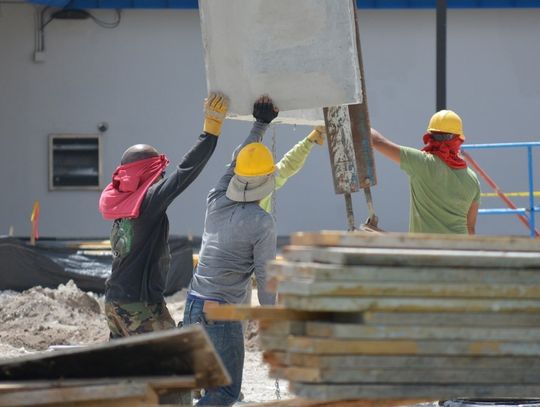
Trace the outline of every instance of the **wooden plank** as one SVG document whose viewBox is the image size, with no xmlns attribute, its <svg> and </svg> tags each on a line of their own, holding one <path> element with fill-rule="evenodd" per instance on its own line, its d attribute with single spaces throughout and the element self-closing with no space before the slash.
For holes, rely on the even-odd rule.
<svg viewBox="0 0 540 407">
<path fill-rule="evenodd" d="M 82 379 L 52 380 L 54 381 L 40 380 L 18 381 L 8 381 L 0 382 L 0 394 L 8 392 L 37 390 L 38 389 L 58 389 L 70 387 L 95 386 L 110 384 L 116 384 L 120 385 L 127 384 L 144 384 L 159 392 L 163 390 L 184 389 L 192 389 L 196 388 L 196 381 L 194 376 L 179 376 L 153 377 L 116 378 Z"/>
<path fill-rule="evenodd" d="M 395 355 L 391 356 L 367 355 L 324 355 L 290 352 L 265 351 L 262 358 L 271 365 L 281 367 L 291 366 L 334 369 L 339 368 L 349 369 L 364 368 L 401 368 L 408 366 L 426 369 L 467 369 L 471 370 L 502 369 L 510 367 L 518 369 L 540 369 L 540 357 L 522 356 L 500 356 L 496 357 L 490 356 L 405 356 Z"/>
<path fill-rule="evenodd" d="M 326 231 L 318 232 L 299 232 L 291 235 L 291 244 L 303 246 L 330 246 L 353 247 L 402 248 L 427 249 L 475 250 L 504 251 L 527 251 L 540 252 L 540 241 L 524 237 L 508 236 L 484 236 L 425 234 L 397 233 L 387 233 L 379 235 L 364 232 Z"/>
<path fill-rule="evenodd" d="M 540 299 L 540 285 L 497 284 L 443 283 L 410 283 L 398 281 L 368 283 L 339 281 L 317 282 L 303 281 L 296 279 L 288 279 L 278 284 L 278 293 L 283 294 L 292 294 L 304 296 L 345 297 L 350 296 L 391 297 L 419 297 L 442 298 L 465 298 Z"/>
<path fill-rule="evenodd" d="M 51 389 L 41 389 L 26 391 L 6 393 L 0 394 L 0 406 L 6 407 L 15 406 L 34 406 L 51 404 L 60 406 L 65 404 L 72 403 L 113 400 L 118 401 L 142 402 L 158 404 L 158 396 L 147 384 L 141 383 L 128 383 L 126 384 L 120 384 L 89 386 L 72 387 Z"/>
<path fill-rule="evenodd" d="M 314 248 L 303 246 L 286 246 L 283 250 L 284 259 L 289 261 L 306 262 L 315 262 L 346 265 L 414 266 L 451 267 L 500 268 L 540 268 L 540 255 L 536 252 L 501 252 L 454 250 L 395 249 L 377 248 L 337 248 L 333 247 L 327 248 Z"/>
<path fill-rule="evenodd" d="M 287 334 L 297 335 L 306 332 L 304 336 L 341 339 L 413 339 L 417 340 L 426 339 L 453 340 L 496 340 L 521 342 L 540 341 L 540 328 L 505 328 L 497 327 L 493 328 L 465 327 L 423 326 L 369 326 L 358 324 L 347 324 L 328 322 L 307 322 L 303 328 L 289 326 L 289 331 L 282 331 Z M 280 333 L 276 330 L 267 330 L 268 333 Z"/>
<path fill-rule="evenodd" d="M 413 398 L 430 398 L 440 400 L 458 398 L 465 395 L 469 398 L 485 398 L 489 397 L 506 398 L 536 398 L 540 392 L 540 385 L 488 385 L 484 384 L 478 385 L 424 385 L 386 385 L 382 384 L 376 385 L 341 384 L 311 384 L 291 382 L 289 387 L 292 392 L 298 396 L 313 399 L 324 399 L 328 400 L 337 399 L 347 399 L 362 398 L 366 399 Z"/>
<path fill-rule="evenodd" d="M 98 344 L 64 350 L 29 355 L 0 362 L 0 380 L 30 380 L 81 379 L 108 377 L 128 377 L 182 375 L 194 375 L 198 387 L 210 387 L 230 384 L 230 378 L 207 335 L 202 327 L 196 325 L 188 327 L 132 336 Z"/>
<path fill-rule="evenodd" d="M 206 318 L 210 320 L 260 320 L 277 321 L 300 320 L 325 319 L 332 318 L 333 314 L 328 312 L 315 312 L 296 310 L 286 308 L 279 306 L 267 306 L 253 307 L 245 305 L 218 305 L 209 307 L 205 310 Z"/>
<path fill-rule="evenodd" d="M 265 350 L 286 350 L 290 352 L 341 355 L 411 355 L 462 356 L 540 356 L 540 343 L 532 342 L 488 341 L 480 341 L 413 340 L 352 340 L 317 338 L 290 335 L 285 337 L 261 335 L 261 344 Z M 270 344 L 275 347 L 267 347 L 266 344 Z"/>
<path fill-rule="evenodd" d="M 429 326 L 436 325 L 441 326 L 464 327 L 468 326 L 481 327 L 536 327 L 540 326 L 540 314 L 536 313 L 497 313 L 493 312 L 479 313 L 453 313 L 449 312 L 441 313 L 411 313 L 379 312 L 366 312 L 362 314 L 362 323 L 369 325 L 374 325 Z"/>
<path fill-rule="evenodd" d="M 259 330 L 264 333 L 270 335 L 286 335 L 290 334 L 295 335 L 305 335 L 305 331 L 306 321 L 270 321 L 266 320 L 264 321 L 260 321 L 259 326 Z"/>
<path fill-rule="evenodd" d="M 350 266 L 316 263 L 292 262 L 277 260 L 267 264 L 266 268 L 268 279 L 274 278 L 280 281 L 296 278 L 312 282 L 327 281 L 337 281 L 384 282 L 388 281 L 444 283 L 478 283 L 501 284 L 540 284 L 540 271 L 533 269 L 499 268 L 495 269 L 477 268 L 417 266 L 412 267 L 374 266 L 365 265 L 361 266 Z"/>
<path fill-rule="evenodd" d="M 259 341 L 261 346 L 264 350 L 268 350 L 287 351 L 288 349 L 288 345 L 287 336 L 277 335 L 267 335 L 262 332 L 259 336 Z"/>
<path fill-rule="evenodd" d="M 492 385 L 497 383 L 502 385 L 517 384 L 537 384 L 540 379 L 540 369 L 517 369 L 509 367 L 505 369 L 480 369 L 470 370 L 466 368 L 462 369 L 453 369 L 449 368 L 439 369 L 424 369 L 413 366 L 404 366 L 400 368 L 364 368 L 360 367 L 349 369 L 339 367 L 331 369 L 325 368 L 301 367 L 294 367 L 282 368 L 279 373 L 281 378 L 293 381 L 307 383 L 354 383 L 363 384 L 367 383 L 376 384 L 380 383 L 389 384 L 401 384 L 405 383 L 412 384 L 487 384 Z"/>
<path fill-rule="evenodd" d="M 284 351 L 283 352 L 277 351 L 264 351 L 262 357 L 263 355 L 263 361 L 268 364 L 274 367 L 287 367 L 288 365 L 288 353 Z"/>
<path fill-rule="evenodd" d="M 288 294 L 279 294 L 279 301 L 285 307 L 298 310 L 336 312 L 357 312 L 374 311 L 397 312 L 422 312 L 435 313 L 452 312 L 481 313 L 486 312 L 509 313 L 540 313 L 540 300 L 477 299 L 415 298 L 371 297 L 307 297 Z"/>
<path fill-rule="evenodd" d="M 266 335 L 275 336 L 285 336 L 290 335 L 342 339 L 413 339 L 417 340 L 426 339 L 455 340 L 497 340 L 523 342 L 540 341 L 540 327 L 504 327 L 452 326 L 429 325 L 419 326 L 397 325 L 384 326 L 380 325 L 366 325 L 355 323 L 348 323 L 313 321 L 265 321 L 259 325 L 259 330 Z"/>
<path fill-rule="evenodd" d="M 245 405 L 248 407 L 326 407 L 395 407 L 410 406 L 431 401 L 431 399 L 379 399 L 375 400 L 365 399 L 345 400 L 323 401 L 312 400 L 297 398 Z"/>
</svg>

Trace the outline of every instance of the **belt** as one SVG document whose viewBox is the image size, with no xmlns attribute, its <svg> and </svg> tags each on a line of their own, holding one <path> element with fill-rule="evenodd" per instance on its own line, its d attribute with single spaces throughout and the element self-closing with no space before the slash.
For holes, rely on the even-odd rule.
<svg viewBox="0 0 540 407">
<path fill-rule="evenodd" d="M 203 303 L 203 312 L 205 312 L 210 308 L 219 306 L 225 304 L 225 303 L 226 302 L 215 299 L 207 299 L 203 298 L 193 295 L 190 293 L 188 293 L 187 298 L 188 299 L 202 301 Z"/>
</svg>

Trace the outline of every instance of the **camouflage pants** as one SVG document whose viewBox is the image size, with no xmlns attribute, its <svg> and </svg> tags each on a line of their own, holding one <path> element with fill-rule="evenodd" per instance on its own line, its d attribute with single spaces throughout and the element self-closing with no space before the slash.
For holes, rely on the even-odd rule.
<svg viewBox="0 0 540 407">
<path fill-rule="evenodd" d="M 112 339 L 144 333 L 175 328 L 175 323 L 168 310 L 165 302 L 157 304 L 148 304 L 139 302 L 131 303 L 105 302 L 105 312 L 110 332 L 110 339 Z"/>
</svg>

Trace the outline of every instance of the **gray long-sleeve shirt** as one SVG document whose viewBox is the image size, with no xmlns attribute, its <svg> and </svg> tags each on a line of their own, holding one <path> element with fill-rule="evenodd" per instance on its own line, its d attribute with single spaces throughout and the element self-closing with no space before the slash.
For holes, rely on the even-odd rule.
<svg viewBox="0 0 540 407">
<path fill-rule="evenodd" d="M 207 200 L 207 207 L 204 230 L 198 264 L 190 285 L 190 293 L 201 298 L 216 299 L 227 303 L 238 304 L 242 303 L 246 295 L 251 274 L 255 273 L 257 284 L 259 302 L 264 305 L 275 304 L 275 294 L 265 291 L 266 279 L 265 266 L 266 262 L 274 259 L 276 254 L 276 235 L 274 218 L 262 209 L 257 202 L 236 202 L 226 198 L 226 192 L 229 182 L 233 176 L 236 163 L 236 155 L 242 147 L 250 143 L 261 141 L 268 124 L 255 122 L 248 138 L 235 150 L 232 161 L 216 186 L 209 193 Z"/>
</svg>

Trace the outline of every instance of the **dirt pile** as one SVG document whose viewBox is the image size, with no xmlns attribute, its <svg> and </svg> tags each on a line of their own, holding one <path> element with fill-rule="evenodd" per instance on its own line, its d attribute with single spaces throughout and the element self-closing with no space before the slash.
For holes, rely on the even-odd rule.
<svg viewBox="0 0 540 407">
<path fill-rule="evenodd" d="M 45 350 L 51 345 L 66 345 L 87 344 L 108 340 L 108 328 L 102 312 L 103 302 L 102 298 L 82 291 L 71 281 L 65 285 L 61 285 L 56 289 L 43 288 L 38 286 L 20 293 L 11 291 L 0 292 L 0 344 L 4 347 L 0 351 L 1 356 L 9 356 L 17 350 L 19 354 L 27 352 Z"/>
</svg>

